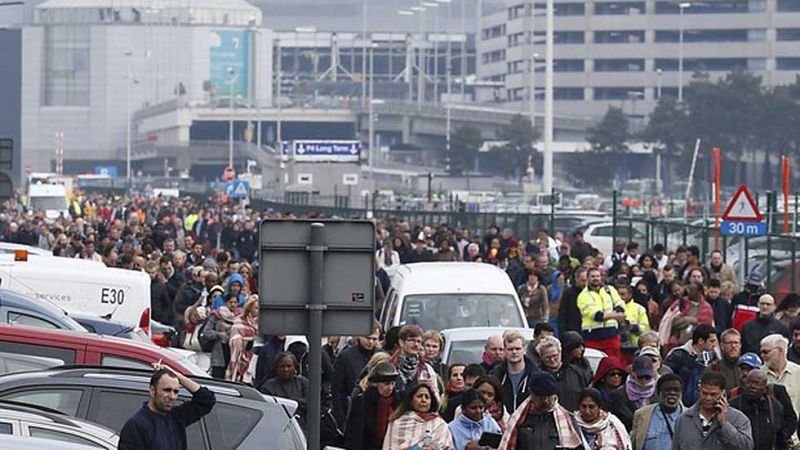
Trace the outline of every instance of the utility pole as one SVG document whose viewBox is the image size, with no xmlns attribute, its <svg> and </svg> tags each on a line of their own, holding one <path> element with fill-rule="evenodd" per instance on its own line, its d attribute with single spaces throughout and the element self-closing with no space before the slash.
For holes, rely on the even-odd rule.
<svg viewBox="0 0 800 450">
<path fill-rule="evenodd" d="M 543 192 L 551 192 L 553 188 L 553 164 L 554 114 L 553 81 L 554 47 L 554 0 L 547 0 L 546 5 L 546 55 L 545 104 L 544 141 L 543 176 Z"/>
</svg>

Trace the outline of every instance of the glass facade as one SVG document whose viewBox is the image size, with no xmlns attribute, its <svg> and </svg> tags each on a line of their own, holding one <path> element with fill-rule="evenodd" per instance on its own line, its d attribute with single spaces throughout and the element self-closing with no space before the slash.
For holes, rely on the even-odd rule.
<svg viewBox="0 0 800 450">
<path fill-rule="evenodd" d="M 45 57 L 43 81 L 44 85 L 43 106 L 88 106 L 90 101 L 90 30 L 88 26 L 74 26 L 54 25 L 46 28 L 45 39 Z"/>
</svg>

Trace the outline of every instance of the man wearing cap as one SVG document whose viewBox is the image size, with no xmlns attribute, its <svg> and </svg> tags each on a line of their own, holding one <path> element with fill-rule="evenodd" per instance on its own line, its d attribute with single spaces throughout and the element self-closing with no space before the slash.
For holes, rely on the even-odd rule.
<svg viewBox="0 0 800 450">
<path fill-rule="evenodd" d="M 630 433 L 632 428 L 634 412 L 639 409 L 658 401 L 656 391 L 657 373 L 649 356 L 639 355 L 632 360 L 630 373 L 623 388 L 613 391 L 610 396 L 609 411 L 618 417 Z"/>
<path fill-rule="evenodd" d="M 670 450 L 674 434 L 675 423 L 684 410 L 681 400 L 683 389 L 683 383 L 680 377 L 675 374 L 670 373 L 659 378 L 656 384 L 658 403 L 646 405 L 634 412 L 632 429 L 630 433 L 633 450 Z"/>
<path fill-rule="evenodd" d="M 743 394 L 730 401 L 730 406 L 739 410 L 750 420 L 752 437 L 754 442 L 754 448 L 761 450 L 782 450 L 787 448 L 787 442 L 795 432 L 797 425 L 797 418 L 790 406 L 788 411 L 784 409 L 783 405 L 771 395 L 766 374 L 762 371 L 752 370 L 743 378 Z"/>
<path fill-rule="evenodd" d="M 748 352 L 750 353 L 743 353 L 737 361 L 737 365 L 739 377 L 736 382 L 734 387 L 729 390 L 729 398 L 732 399 L 740 395 L 743 389 L 742 386 L 744 380 L 748 373 L 753 370 L 761 370 L 763 363 L 761 359 L 756 353 Z"/>
<path fill-rule="evenodd" d="M 399 373 L 389 362 L 383 362 L 376 365 L 374 369 L 368 375 L 368 388 L 363 392 L 358 394 L 353 397 L 347 418 L 344 437 L 344 447 L 351 450 L 376 450 L 381 449 L 391 413 L 399 407 L 401 402 L 400 396 L 395 388 L 395 383 Z"/>
<path fill-rule="evenodd" d="M 500 443 L 499 450 L 549 450 L 582 448 L 581 439 L 568 410 L 561 406 L 558 402 L 558 382 L 552 374 L 544 372 L 539 372 L 531 376 L 531 394 L 520 406 L 508 421 L 505 432 Z"/>
<path fill-rule="evenodd" d="M 658 377 L 671 373 L 673 373 L 672 369 L 664 364 L 659 350 L 658 348 L 651 346 L 643 346 L 639 351 L 637 355 L 641 355 L 648 356 L 653 364 L 653 365 Z"/>
<path fill-rule="evenodd" d="M 427 248 L 427 241 L 424 232 L 420 232 L 417 237 L 414 249 L 406 253 L 406 261 L 403 261 L 404 264 L 411 263 L 433 261 L 433 255 Z"/>
<path fill-rule="evenodd" d="M 744 289 L 733 297 L 731 301 L 731 306 L 733 310 L 733 327 L 740 331 L 746 322 L 756 317 L 759 310 L 757 305 L 760 296 L 766 292 L 761 274 L 755 268 L 748 276 Z"/>
<path fill-rule="evenodd" d="M 769 294 L 762 294 L 758 300 L 758 314 L 756 318 L 749 321 L 744 324 L 741 331 L 742 337 L 742 349 L 746 352 L 753 352 L 758 351 L 761 340 L 766 336 L 772 334 L 779 334 L 789 338 L 790 336 L 789 331 L 785 324 L 775 317 L 776 306 L 774 297 Z"/>
</svg>

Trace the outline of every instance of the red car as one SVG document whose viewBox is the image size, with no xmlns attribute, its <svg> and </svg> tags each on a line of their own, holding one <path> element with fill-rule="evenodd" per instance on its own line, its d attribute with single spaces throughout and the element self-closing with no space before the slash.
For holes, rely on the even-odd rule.
<svg viewBox="0 0 800 450">
<path fill-rule="evenodd" d="M 0 353 L 20 354 L 51 359 L 54 365 L 76 365 L 109 366 L 152 370 L 151 364 L 161 361 L 176 371 L 186 375 L 208 376 L 206 372 L 189 359 L 191 352 L 181 353 L 176 350 L 159 347 L 149 343 L 120 338 L 84 333 L 17 326 L 0 325 Z"/>
</svg>

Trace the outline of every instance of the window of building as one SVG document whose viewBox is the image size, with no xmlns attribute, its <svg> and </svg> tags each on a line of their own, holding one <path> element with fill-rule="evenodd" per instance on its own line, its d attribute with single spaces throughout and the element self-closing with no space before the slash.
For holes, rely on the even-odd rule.
<svg viewBox="0 0 800 450">
<path fill-rule="evenodd" d="M 88 106 L 90 94 L 89 85 L 90 35 L 88 26 L 69 26 L 53 25 L 46 27 L 45 35 L 44 88 L 43 105 L 48 106 Z"/>
<path fill-rule="evenodd" d="M 776 65 L 777 70 L 790 71 L 800 71 L 800 58 L 796 57 L 784 57 L 780 58 L 777 58 Z"/>
<path fill-rule="evenodd" d="M 644 88 L 638 87 L 596 87 L 593 89 L 594 93 L 594 100 L 626 100 L 636 98 L 642 99 Z"/>
<path fill-rule="evenodd" d="M 584 88 L 580 87 L 561 87 L 559 88 L 554 88 L 553 94 L 554 100 L 563 101 L 580 101 L 584 100 Z"/>
<path fill-rule="evenodd" d="M 521 60 L 515 60 L 517 61 L 507 62 L 507 73 L 509 74 L 522 73 L 526 69 L 525 61 Z"/>
<path fill-rule="evenodd" d="M 749 58 L 747 61 L 747 70 L 752 71 L 762 71 L 766 70 L 766 58 Z"/>
<path fill-rule="evenodd" d="M 705 2 L 700 2 L 692 3 L 690 7 L 684 9 L 684 14 L 716 14 L 739 13 L 747 13 L 749 10 L 748 0 L 731 0 L 723 1 Z M 655 8 L 656 14 L 679 14 L 680 11 L 679 2 L 671 1 L 656 1 Z"/>
<path fill-rule="evenodd" d="M 777 31 L 777 41 L 800 41 L 800 28 L 778 28 Z"/>
<path fill-rule="evenodd" d="M 513 88 L 515 89 L 511 89 L 507 90 L 507 97 L 509 101 L 518 101 L 523 99 L 524 95 L 523 88 Z"/>
<path fill-rule="evenodd" d="M 594 15 L 632 15 L 645 14 L 646 10 L 645 2 L 641 1 L 616 1 L 610 2 L 596 3 L 594 7 Z"/>
<path fill-rule="evenodd" d="M 555 59 L 553 63 L 554 67 L 553 68 L 555 72 L 584 72 L 584 59 Z"/>
<path fill-rule="evenodd" d="M 685 43 L 712 42 L 749 42 L 764 41 L 766 37 L 766 30 L 762 29 L 725 29 L 709 30 L 685 29 L 683 38 Z M 680 30 L 656 30 L 655 35 L 655 42 L 679 42 L 680 38 Z"/>
<path fill-rule="evenodd" d="M 583 44 L 585 40 L 584 33 L 583 31 L 554 31 L 554 44 Z"/>
<path fill-rule="evenodd" d="M 585 15 L 585 4 L 582 2 L 556 2 L 554 5 L 554 16 L 581 16 Z M 536 10 L 542 11 L 546 11 L 546 3 L 542 2 L 535 3 Z"/>
<path fill-rule="evenodd" d="M 493 50 L 495 51 L 486 52 L 482 54 L 482 62 L 485 64 L 501 61 L 505 59 L 505 49 Z"/>
<path fill-rule="evenodd" d="M 599 72 L 639 72 L 644 71 L 645 62 L 644 59 L 596 59 L 594 62 L 594 71 Z"/>
<path fill-rule="evenodd" d="M 612 43 L 616 44 L 639 43 L 643 43 L 645 40 L 645 34 L 644 30 L 623 30 L 619 31 L 598 31 L 594 32 L 594 43 Z"/>
<path fill-rule="evenodd" d="M 725 71 L 731 71 L 739 69 L 745 71 L 748 67 L 748 58 L 685 58 L 683 62 L 683 72 L 690 72 Z M 676 58 L 655 59 L 655 68 L 665 71 L 679 71 L 679 60 Z"/>
<path fill-rule="evenodd" d="M 508 19 L 511 20 L 519 18 L 525 15 L 526 8 L 526 4 L 518 4 L 508 8 Z"/>
<path fill-rule="evenodd" d="M 520 31 L 519 33 L 515 33 L 508 36 L 508 47 L 515 47 L 526 43 L 525 33 Z"/>
<path fill-rule="evenodd" d="M 778 12 L 800 12 L 800 3 L 796 0 L 778 0 L 777 7 Z"/>
<path fill-rule="evenodd" d="M 492 27 L 483 29 L 481 32 L 481 36 L 482 40 L 487 40 L 497 38 L 505 35 L 506 31 L 506 24 L 502 24 Z"/>
</svg>

